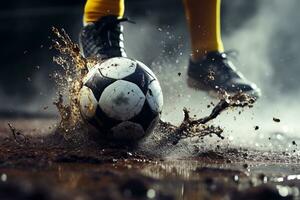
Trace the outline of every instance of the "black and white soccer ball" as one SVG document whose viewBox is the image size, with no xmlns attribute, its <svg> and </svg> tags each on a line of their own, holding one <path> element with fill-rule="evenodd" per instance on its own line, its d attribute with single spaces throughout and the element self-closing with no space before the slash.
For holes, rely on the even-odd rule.
<svg viewBox="0 0 300 200">
<path fill-rule="evenodd" d="M 115 57 L 107 60 L 94 66 L 83 79 L 83 86 L 80 92 L 79 98 L 81 115 L 86 122 L 96 128 L 98 134 L 111 139 L 126 140 L 138 140 L 148 135 L 152 132 L 159 120 L 163 104 L 163 94 L 158 80 L 152 71 L 144 64 L 136 60 L 122 57 Z"/>
</svg>

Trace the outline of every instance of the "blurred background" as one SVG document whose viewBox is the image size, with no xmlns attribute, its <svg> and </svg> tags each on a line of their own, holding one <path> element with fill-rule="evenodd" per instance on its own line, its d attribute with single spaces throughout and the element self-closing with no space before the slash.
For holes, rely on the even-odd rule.
<svg viewBox="0 0 300 200">
<path fill-rule="evenodd" d="M 242 72 L 251 80 L 255 81 L 262 89 L 264 94 L 255 108 L 236 119 L 234 118 L 236 113 L 219 118 L 218 123 L 233 130 L 237 123 L 245 124 L 245 130 L 252 131 L 254 125 L 264 126 L 263 131 L 271 129 L 281 133 L 286 132 L 297 135 L 298 129 L 297 125 L 299 108 L 298 102 L 300 91 L 299 87 L 300 61 L 298 54 L 300 47 L 300 12 L 298 12 L 300 1 L 296 0 L 254 0 L 250 1 L 232 0 L 222 0 L 222 32 L 226 50 L 235 49 L 240 53 L 232 60 Z M 0 10 L 1 47 L 0 52 L 1 59 L 0 76 L 0 112 L 6 116 L 49 115 L 55 115 L 56 111 L 52 103 L 56 97 L 54 83 L 48 79 L 48 74 L 60 68 L 52 60 L 57 52 L 49 49 L 53 35 L 50 27 L 64 28 L 74 41 L 77 42 L 79 31 L 82 25 L 82 17 L 85 0 L 75 0 L 71 1 L 61 0 L 29 0 L 25 1 L 17 0 L 15 1 L 3 1 Z M 126 0 L 126 15 L 137 24 L 125 23 L 125 37 L 127 49 L 129 56 L 139 59 L 151 67 L 158 76 L 162 85 L 165 99 L 165 118 L 175 123 L 181 120 L 181 110 L 183 106 L 187 106 L 194 112 L 205 116 L 209 111 L 206 106 L 211 100 L 205 93 L 192 91 L 185 86 L 185 72 L 189 54 L 189 37 L 185 21 L 183 6 L 181 0 Z M 279 125 L 274 125 L 271 118 L 275 116 L 281 118 L 283 122 Z M 178 71 L 183 74 L 179 78 Z M 46 106 L 50 107 L 46 110 L 42 109 Z M 233 123 L 233 118 L 238 121 Z"/>
<path fill-rule="evenodd" d="M 51 27 L 64 28 L 74 41 L 76 42 L 78 38 L 78 33 L 82 24 L 82 19 L 83 9 L 85 1 L 81 0 L 68 1 L 60 0 L 42 1 L 34 0 L 22 1 L 18 0 L 16 1 L 4 1 L 0 9 L 1 34 L 2 40 L 2 47 L 0 51 L 1 60 L 0 77 L 0 96 L 1 104 L 0 108 L 5 109 L 10 109 L 23 108 L 29 110 L 36 106 L 31 102 L 36 99 L 38 102 L 42 102 L 49 97 L 49 92 L 53 91 L 53 83 L 48 80 L 48 74 L 54 71 L 58 66 L 52 62 L 52 58 L 57 52 L 49 49 L 53 35 L 51 31 Z M 137 23 L 134 25 L 124 25 L 131 27 L 126 30 L 127 43 L 129 55 L 137 58 L 143 61 L 149 65 L 154 61 L 158 61 L 158 57 L 161 57 L 163 51 L 170 52 L 170 62 L 178 56 L 177 51 L 184 52 L 188 49 L 189 43 L 185 22 L 183 9 L 181 0 L 164 0 L 163 2 L 158 0 L 147 1 L 133 0 L 126 0 L 126 15 Z M 236 0 L 234 8 L 228 8 L 229 1 L 224 0 L 223 8 L 223 14 L 225 15 L 223 27 L 226 35 L 232 33 L 246 22 L 257 10 L 257 5 L 256 1 L 242 3 Z M 183 46 L 177 49 L 178 44 Z M 158 28 L 164 28 L 161 32 Z M 183 39 L 178 39 L 179 35 Z"/>
</svg>

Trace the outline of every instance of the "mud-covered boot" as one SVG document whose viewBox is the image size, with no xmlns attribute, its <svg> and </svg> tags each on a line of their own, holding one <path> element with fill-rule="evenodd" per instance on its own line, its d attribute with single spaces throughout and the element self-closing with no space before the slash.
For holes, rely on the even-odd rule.
<svg viewBox="0 0 300 200">
<path fill-rule="evenodd" d="M 82 28 L 79 35 L 79 43 L 81 51 L 84 57 L 89 58 L 87 57 L 92 57 L 102 59 L 106 59 L 114 57 L 126 57 L 123 40 L 123 26 L 119 23 L 128 20 L 125 18 L 119 19 L 115 16 L 110 15 L 103 17 L 94 23 L 89 23 Z"/>
<path fill-rule="evenodd" d="M 256 98 L 261 95 L 260 89 L 253 83 L 249 81 L 238 71 L 236 69 L 232 62 L 227 57 L 226 53 L 210 52 L 199 61 L 198 62 L 194 62 L 190 60 L 188 68 L 188 84 L 190 87 L 199 89 L 207 91 L 213 94 L 217 94 L 222 91 L 229 93 L 227 94 L 246 93 Z"/>
</svg>

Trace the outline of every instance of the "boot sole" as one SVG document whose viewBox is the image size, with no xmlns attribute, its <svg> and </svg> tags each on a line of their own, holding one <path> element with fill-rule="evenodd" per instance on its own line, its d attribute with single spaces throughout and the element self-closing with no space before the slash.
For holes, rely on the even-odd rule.
<svg viewBox="0 0 300 200">
<path fill-rule="evenodd" d="M 208 95 L 214 98 L 218 98 L 219 99 L 223 98 L 222 93 L 221 95 L 218 91 L 214 90 L 207 86 L 203 84 L 197 80 L 191 77 L 188 77 L 187 80 L 187 85 L 191 88 L 196 90 L 200 90 L 208 93 Z M 244 92 L 256 98 L 259 98 L 261 95 L 261 93 L 259 89 L 258 91 L 254 91 Z M 235 95 L 237 93 L 233 92 L 227 92 L 227 94 L 231 95 Z"/>
</svg>

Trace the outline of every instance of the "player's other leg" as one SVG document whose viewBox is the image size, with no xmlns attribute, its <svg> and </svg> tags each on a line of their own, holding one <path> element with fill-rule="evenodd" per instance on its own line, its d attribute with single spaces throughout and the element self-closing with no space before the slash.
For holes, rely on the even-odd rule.
<svg viewBox="0 0 300 200">
<path fill-rule="evenodd" d="M 97 57 L 101 59 L 105 59 L 113 57 L 126 57 L 123 41 L 123 26 L 119 23 L 125 20 L 122 19 L 124 12 L 124 0 L 87 0 L 84 11 L 83 27 L 80 33 L 79 38 L 79 42 L 82 54 L 86 57 Z"/>
<path fill-rule="evenodd" d="M 217 92 L 224 89 L 227 92 L 232 94 L 240 92 L 244 92 L 252 95 L 256 97 L 260 96 L 260 90 L 255 84 L 249 81 L 239 72 L 228 58 L 224 49 L 221 38 L 220 17 L 221 0 L 184 0 L 187 21 L 189 26 L 191 38 L 192 56 L 191 56 L 188 68 L 188 82 L 189 86 L 209 91 Z"/>
</svg>

